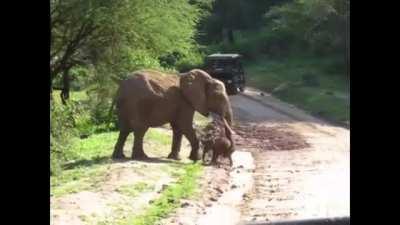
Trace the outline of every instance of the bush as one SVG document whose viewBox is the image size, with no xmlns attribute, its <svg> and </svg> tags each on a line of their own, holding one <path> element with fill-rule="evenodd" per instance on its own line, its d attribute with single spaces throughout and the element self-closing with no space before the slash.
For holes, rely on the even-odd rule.
<svg viewBox="0 0 400 225">
<path fill-rule="evenodd" d="M 313 87 L 317 87 L 321 84 L 320 83 L 318 79 L 318 76 L 314 74 L 308 73 L 304 74 L 303 73 L 302 78 L 304 86 Z"/>
<path fill-rule="evenodd" d="M 71 143 L 70 141 L 73 136 L 76 135 L 76 131 L 74 128 L 74 123 L 73 112 L 72 108 L 68 105 L 61 105 L 54 101 L 51 101 L 50 110 L 50 141 L 51 161 L 50 168 L 52 174 L 56 173 L 61 169 L 61 165 L 64 160 Z"/>
<path fill-rule="evenodd" d="M 176 62 L 175 67 L 179 72 L 185 72 L 195 68 L 202 68 L 204 63 L 204 55 L 197 51 L 193 50 L 193 52 L 191 52 L 185 55 L 179 60 Z"/>
<path fill-rule="evenodd" d="M 217 52 L 226 53 L 238 53 L 242 55 L 247 59 L 252 60 L 256 59 L 262 55 L 267 55 L 275 57 L 286 56 L 290 54 L 292 50 L 295 46 L 293 37 L 290 33 L 283 30 L 281 31 L 274 31 L 270 28 L 267 27 L 262 29 L 258 30 L 239 31 L 235 32 L 235 42 L 233 43 L 223 42 L 209 46 L 208 53 L 213 53 Z"/>
</svg>

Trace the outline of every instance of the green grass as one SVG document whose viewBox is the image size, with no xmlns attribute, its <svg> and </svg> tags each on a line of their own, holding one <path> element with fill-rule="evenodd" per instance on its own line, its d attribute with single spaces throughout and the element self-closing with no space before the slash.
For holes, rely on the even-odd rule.
<svg viewBox="0 0 400 225">
<path fill-rule="evenodd" d="M 77 137 L 73 138 L 72 145 L 70 149 L 67 153 L 68 160 L 92 160 L 110 155 L 113 149 L 115 142 L 118 137 L 118 132 L 105 132 L 107 133 L 94 134 L 90 136 L 86 139 L 81 139 Z"/>
<path fill-rule="evenodd" d="M 261 57 L 259 60 L 245 63 L 245 69 L 248 76 L 247 81 L 249 85 L 271 93 L 278 98 L 282 100 L 293 104 L 314 115 L 320 116 L 335 122 L 342 122 L 349 121 L 349 112 L 350 108 L 349 95 L 349 80 L 345 74 L 343 66 L 341 66 L 339 57 L 326 57 L 298 56 L 292 56 L 285 59 L 278 60 L 265 57 Z M 318 83 L 314 85 L 303 80 L 304 75 L 312 77 Z"/>
<path fill-rule="evenodd" d="M 85 90 L 80 90 L 82 91 L 70 91 L 70 99 L 74 101 L 84 101 L 88 100 L 88 96 Z M 53 90 L 53 99 L 57 104 L 61 104 L 61 100 L 60 95 L 61 91 L 59 90 Z"/>
<path fill-rule="evenodd" d="M 164 218 L 176 209 L 179 205 L 180 199 L 187 198 L 191 196 L 195 191 L 198 186 L 197 182 L 202 170 L 202 166 L 199 164 L 189 164 L 184 166 L 184 174 L 180 177 L 176 183 L 169 186 L 162 192 L 160 196 L 149 205 L 142 214 L 133 216 L 126 219 L 121 220 L 116 223 L 122 225 L 128 224 L 133 225 L 151 225 Z"/>
<path fill-rule="evenodd" d="M 57 176 L 52 176 L 50 181 L 51 185 L 51 195 L 55 197 L 59 197 L 68 194 L 75 193 L 86 190 L 92 190 L 101 182 L 105 180 L 104 176 L 108 171 L 109 168 L 107 166 L 95 165 L 89 168 L 83 167 L 76 168 L 71 170 L 67 170 L 62 172 Z"/>
<path fill-rule="evenodd" d="M 139 195 L 140 193 L 148 191 L 153 189 L 154 187 L 155 186 L 145 182 L 139 182 L 133 185 L 125 185 L 121 186 L 116 190 L 120 193 L 130 197 L 135 197 Z"/>
<path fill-rule="evenodd" d="M 104 176 L 107 172 L 112 161 L 110 157 L 118 136 L 118 132 L 105 132 L 107 133 L 95 134 L 86 139 L 73 138 L 71 147 L 67 152 L 66 157 L 70 162 L 62 166 L 64 169 L 58 173 L 51 176 L 51 194 L 54 196 L 60 196 L 71 193 L 75 193 L 80 191 L 92 189 L 99 182 L 104 181 Z M 146 149 L 148 152 L 158 154 L 166 154 L 162 152 L 170 149 L 171 137 L 170 132 L 162 131 L 155 129 L 151 129 L 145 134 L 144 143 L 150 145 L 152 149 Z M 126 142 L 126 149 L 133 145 L 133 135 L 130 135 Z"/>
</svg>

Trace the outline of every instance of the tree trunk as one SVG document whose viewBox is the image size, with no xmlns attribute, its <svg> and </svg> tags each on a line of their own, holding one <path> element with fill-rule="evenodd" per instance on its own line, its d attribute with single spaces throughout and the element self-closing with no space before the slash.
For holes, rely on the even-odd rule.
<svg viewBox="0 0 400 225">
<path fill-rule="evenodd" d="M 70 86 L 70 82 L 69 71 L 71 67 L 70 66 L 66 68 L 66 69 L 63 73 L 63 88 L 60 95 L 61 97 L 62 102 L 65 106 L 67 100 L 69 99 Z"/>
</svg>

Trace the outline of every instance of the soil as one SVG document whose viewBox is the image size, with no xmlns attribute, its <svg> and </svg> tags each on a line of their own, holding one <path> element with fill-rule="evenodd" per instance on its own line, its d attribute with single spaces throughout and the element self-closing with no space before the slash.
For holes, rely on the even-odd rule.
<svg viewBox="0 0 400 225">
<path fill-rule="evenodd" d="M 260 125 L 243 124 L 235 126 L 234 128 L 238 136 L 236 137 L 235 142 L 237 146 L 242 146 L 261 149 L 264 150 L 293 150 L 306 148 L 310 146 L 301 134 L 290 131 L 288 126 L 281 125 L 279 126 L 268 126 L 264 124 Z"/>
<path fill-rule="evenodd" d="M 292 219 L 305 219 L 321 217 L 349 216 L 349 201 L 350 197 L 349 190 L 349 156 L 350 148 L 349 141 L 350 137 L 348 129 L 337 127 L 310 116 L 298 109 L 276 100 L 270 102 L 271 96 L 266 96 L 264 100 L 258 96 L 252 101 L 251 93 L 247 93 L 247 96 L 234 96 L 232 100 L 234 106 L 240 110 L 236 111 L 236 121 L 240 121 L 235 128 L 237 135 L 237 145 L 251 152 L 255 160 L 254 183 L 253 189 L 249 192 L 240 207 L 241 215 L 241 221 L 254 221 L 259 222 Z M 237 102 L 244 103 L 243 97 L 248 100 L 244 106 L 235 104 Z M 249 119 L 253 113 L 257 120 Z M 280 117 L 274 116 L 280 112 Z M 265 114 L 260 116 L 262 110 Z"/>
</svg>

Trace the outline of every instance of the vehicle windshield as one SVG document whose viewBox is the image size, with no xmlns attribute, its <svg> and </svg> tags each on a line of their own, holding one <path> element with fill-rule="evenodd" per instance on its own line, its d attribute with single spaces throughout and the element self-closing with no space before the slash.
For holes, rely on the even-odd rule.
<svg viewBox="0 0 400 225">
<path fill-rule="evenodd" d="M 227 70 L 234 68 L 236 65 L 235 61 L 229 60 L 209 60 L 208 63 L 208 67 L 211 69 L 229 69 Z"/>
</svg>

